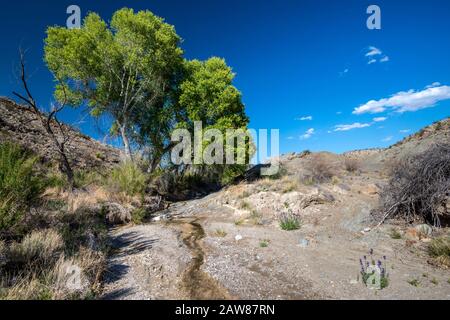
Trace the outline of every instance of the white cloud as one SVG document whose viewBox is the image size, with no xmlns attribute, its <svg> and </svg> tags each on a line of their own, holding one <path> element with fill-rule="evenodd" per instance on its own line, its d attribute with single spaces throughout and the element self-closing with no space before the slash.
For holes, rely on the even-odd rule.
<svg viewBox="0 0 450 320">
<path fill-rule="evenodd" d="M 313 117 L 311 116 L 302 116 L 304 117 L 296 118 L 295 119 L 295 120 L 304 121 L 309 121 L 313 120 Z"/>
<path fill-rule="evenodd" d="M 382 53 L 383 52 L 379 49 L 375 47 L 371 46 L 370 48 L 369 46 L 369 52 L 366 53 L 366 57 L 373 57 L 371 56 L 381 55 Z"/>
<path fill-rule="evenodd" d="M 391 59 L 386 55 L 384 55 L 382 51 L 376 47 L 370 46 L 369 48 L 368 46 L 368 51 L 365 55 L 369 60 L 368 59 L 368 64 L 370 65 L 375 63 L 378 62 L 382 63 L 387 62 Z"/>
<path fill-rule="evenodd" d="M 412 130 L 408 129 L 404 129 L 399 131 L 401 133 L 408 133 Z"/>
<path fill-rule="evenodd" d="M 348 73 L 349 71 L 349 69 L 347 68 L 345 69 L 343 70 L 345 71 L 339 72 L 339 76 L 342 77 Z"/>
<path fill-rule="evenodd" d="M 372 125 L 367 123 L 362 123 L 356 122 L 358 123 L 348 124 L 344 124 L 336 125 L 334 131 L 348 131 L 354 129 L 369 127 Z"/>
<path fill-rule="evenodd" d="M 382 122 L 387 120 L 387 117 L 377 117 L 372 119 L 374 120 L 372 121 L 377 122 Z"/>
<path fill-rule="evenodd" d="M 306 133 L 300 136 L 300 139 L 305 140 L 311 138 L 312 134 L 313 136 L 315 132 L 315 129 L 313 128 L 308 129 L 306 132 L 304 132 Z"/>
<path fill-rule="evenodd" d="M 392 140 L 393 138 L 393 136 L 389 136 L 385 138 L 381 141 L 385 142 L 388 142 Z"/>
<path fill-rule="evenodd" d="M 287 136 L 287 140 L 292 140 L 295 138 L 293 136 L 289 136 L 288 138 Z"/>
<path fill-rule="evenodd" d="M 337 115 L 341 115 L 342 113 L 343 112 L 340 111 L 336 112 Z"/>
<path fill-rule="evenodd" d="M 426 89 L 430 88 L 437 87 L 441 86 L 441 83 L 439 82 L 436 82 L 432 83 L 432 84 L 425 87 Z"/>
<path fill-rule="evenodd" d="M 392 97 L 378 100 L 371 100 L 364 104 L 354 109 L 353 114 L 361 114 L 368 113 L 372 114 L 384 112 L 389 109 L 400 113 L 417 111 L 426 108 L 432 107 L 437 103 L 444 100 L 450 99 L 450 86 L 429 86 L 421 91 L 410 90 L 405 92 L 399 92 L 391 96 Z"/>
</svg>

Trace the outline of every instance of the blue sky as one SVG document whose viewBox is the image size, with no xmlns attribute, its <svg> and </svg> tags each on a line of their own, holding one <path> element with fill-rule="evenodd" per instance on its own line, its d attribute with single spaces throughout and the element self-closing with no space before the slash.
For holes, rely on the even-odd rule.
<svg viewBox="0 0 450 320">
<path fill-rule="evenodd" d="M 300 151 L 305 149 L 341 152 L 354 149 L 387 146 L 430 123 L 450 115 L 450 5 L 448 0 L 409 1 L 319 0 L 304 1 L 234 0 L 112 0 L 108 1 L 60 0 L 3 2 L 0 14 L 0 95 L 8 96 L 19 87 L 13 73 L 18 61 L 18 47 L 28 48 L 27 61 L 33 76 L 30 83 L 33 91 L 41 104 L 49 105 L 52 94 L 52 78 L 42 60 L 43 42 L 46 27 L 50 25 L 64 25 L 67 17 L 66 9 L 69 4 L 79 4 L 83 16 L 89 11 L 95 11 L 108 21 L 114 11 L 125 6 L 138 10 L 149 9 L 175 26 L 178 33 L 184 40 L 183 47 L 187 58 L 205 59 L 211 56 L 223 56 L 237 74 L 235 84 L 242 92 L 252 128 L 280 128 L 281 152 Z M 76 122 L 82 131 L 97 138 L 102 138 L 101 124 L 97 125 L 80 110 L 68 110 L 62 117 L 67 122 Z M 366 9 L 371 3 L 381 7 L 382 30 L 368 30 L 366 26 Z"/>
</svg>

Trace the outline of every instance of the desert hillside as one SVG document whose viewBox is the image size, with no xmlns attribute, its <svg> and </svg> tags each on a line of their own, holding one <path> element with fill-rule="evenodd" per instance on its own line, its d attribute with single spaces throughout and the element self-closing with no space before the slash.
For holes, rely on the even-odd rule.
<svg viewBox="0 0 450 320">
<path fill-rule="evenodd" d="M 24 106 L 20 105 L 9 99 L 0 97 L 0 142 L 14 142 L 33 151 L 47 161 L 54 161 L 57 157 L 57 153 L 50 138 L 46 133 L 36 117 L 31 111 Z M 71 161 L 74 167 L 81 169 L 90 169 L 103 167 L 110 168 L 120 162 L 120 152 L 118 149 L 108 146 L 97 141 L 88 136 L 84 135 L 74 128 L 66 125 L 70 138 L 68 148 Z"/>
</svg>

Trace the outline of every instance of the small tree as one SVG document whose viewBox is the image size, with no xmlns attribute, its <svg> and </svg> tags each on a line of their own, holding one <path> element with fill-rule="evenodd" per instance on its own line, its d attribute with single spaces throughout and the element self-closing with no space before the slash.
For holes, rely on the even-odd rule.
<svg viewBox="0 0 450 320">
<path fill-rule="evenodd" d="M 15 92 L 13 94 L 25 102 L 39 121 L 42 127 L 50 138 L 59 156 L 59 166 L 60 170 L 67 178 L 70 188 L 73 188 L 74 184 L 74 173 L 68 158 L 66 146 L 70 139 L 67 128 L 58 120 L 58 115 L 65 107 L 68 99 L 65 86 L 60 84 L 60 88 L 61 102 L 58 104 L 53 104 L 50 112 L 44 114 L 34 98 L 29 88 L 27 80 L 24 52 L 21 49 L 20 54 L 20 78 L 25 95 Z"/>
</svg>

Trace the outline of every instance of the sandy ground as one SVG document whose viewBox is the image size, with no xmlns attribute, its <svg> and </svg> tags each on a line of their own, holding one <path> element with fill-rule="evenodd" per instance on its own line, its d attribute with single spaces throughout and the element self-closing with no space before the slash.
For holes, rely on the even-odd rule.
<svg viewBox="0 0 450 320">
<path fill-rule="evenodd" d="M 365 195 L 358 191 L 338 195 L 334 204 L 318 204 L 310 208 L 300 229 L 293 231 L 282 231 L 274 218 L 263 225 L 257 225 L 247 221 L 237 224 L 236 219 L 240 210 L 223 202 L 223 191 L 202 199 L 177 204 L 161 214 L 162 219 L 171 218 L 173 222 L 158 221 L 143 225 L 113 230 L 111 236 L 118 252 L 110 259 L 110 269 L 105 286 L 104 299 L 332 299 L 450 299 L 450 272 L 427 263 L 428 257 L 421 242 L 408 246 L 404 239 L 394 240 L 389 235 L 390 225 L 385 225 L 366 233 L 360 232 L 370 225 L 369 221 L 370 211 L 377 201 L 377 195 Z M 376 257 L 386 256 L 390 282 L 388 287 L 382 290 L 370 290 L 358 279 L 359 259 L 367 253 L 371 247 Z M 195 250 L 184 240 L 192 230 L 186 231 L 186 222 L 197 221 L 205 235 L 195 238 Z M 188 277 L 200 277 L 207 288 L 213 288 L 200 297 L 192 289 Z M 191 269 L 198 255 L 200 249 L 203 258 L 196 271 Z M 418 279 L 418 287 L 407 282 Z M 267 243 L 266 247 L 261 247 L 261 242 Z M 367 177 L 360 177 L 362 183 Z M 191 272 L 187 278 L 187 269 Z"/>
</svg>

